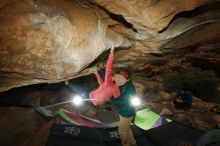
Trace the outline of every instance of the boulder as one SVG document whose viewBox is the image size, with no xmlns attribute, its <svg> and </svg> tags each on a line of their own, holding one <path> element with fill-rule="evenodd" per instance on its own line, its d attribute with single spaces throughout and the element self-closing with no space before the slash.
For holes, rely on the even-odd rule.
<svg viewBox="0 0 220 146">
<path fill-rule="evenodd" d="M 173 113 L 170 109 L 166 108 L 163 108 L 161 112 L 160 111 L 159 115 L 164 116 L 172 116 L 173 114 Z"/>
<path fill-rule="evenodd" d="M 32 108 L 28 108 L 8 107 L 0 107 L 0 116 L 1 114 L 0 123 L 1 124 L 0 129 L 1 133 L 0 134 L 1 139 L 0 140 L 1 145 L 8 146 L 16 146 L 21 145 L 31 137 L 43 124 L 45 122 L 39 114 L 35 112 Z"/>
</svg>

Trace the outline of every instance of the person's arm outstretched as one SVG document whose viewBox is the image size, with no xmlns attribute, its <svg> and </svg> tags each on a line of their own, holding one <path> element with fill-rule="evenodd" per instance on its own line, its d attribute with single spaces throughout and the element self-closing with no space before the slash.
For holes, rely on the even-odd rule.
<svg viewBox="0 0 220 146">
<path fill-rule="evenodd" d="M 112 47 L 111 50 L 110 54 L 107 61 L 106 70 L 105 78 L 104 82 L 107 83 L 111 83 L 112 81 L 112 69 L 114 58 L 114 47 Z"/>
</svg>

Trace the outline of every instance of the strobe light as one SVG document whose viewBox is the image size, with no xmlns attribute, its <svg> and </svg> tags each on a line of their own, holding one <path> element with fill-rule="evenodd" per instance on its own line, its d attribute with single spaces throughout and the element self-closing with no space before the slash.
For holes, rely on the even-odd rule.
<svg viewBox="0 0 220 146">
<path fill-rule="evenodd" d="M 134 106 L 139 106 L 140 104 L 140 98 L 136 96 L 135 96 L 131 98 L 131 104 Z"/>
<path fill-rule="evenodd" d="M 73 97 L 72 102 L 74 105 L 78 106 L 82 104 L 83 100 L 83 98 L 81 96 L 77 95 Z"/>
</svg>

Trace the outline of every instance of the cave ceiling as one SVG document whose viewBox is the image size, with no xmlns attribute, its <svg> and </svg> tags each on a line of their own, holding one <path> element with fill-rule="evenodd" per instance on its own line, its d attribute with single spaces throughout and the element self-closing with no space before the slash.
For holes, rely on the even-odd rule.
<svg viewBox="0 0 220 146">
<path fill-rule="evenodd" d="M 34 84 L 43 83 L 54 83 L 89 74 L 95 70 L 97 61 L 106 56 L 108 50 L 113 44 L 116 48 L 116 54 L 115 67 L 129 67 L 133 69 L 137 69 L 153 58 L 161 57 L 169 59 L 178 54 L 186 57 L 204 61 L 209 62 L 218 68 L 220 64 L 219 54 L 220 28 L 220 0 L 119 0 L 26 0 L 10 0 L 6 1 L 0 0 L 0 7 L 0 92 L 6 91 L 12 88 Z"/>
</svg>

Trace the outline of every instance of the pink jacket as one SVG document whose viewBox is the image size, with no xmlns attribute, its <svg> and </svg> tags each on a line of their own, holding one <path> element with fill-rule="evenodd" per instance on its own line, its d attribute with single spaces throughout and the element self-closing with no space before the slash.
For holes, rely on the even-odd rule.
<svg viewBox="0 0 220 146">
<path fill-rule="evenodd" d="M 107 62 L 106 69 L 105 78 L 104 83 L 102 77 L 99 75 L 96 76 L 99 84 L 100 86 L 96 89 L 90 92 L 89 96 L 94 105 L 97 105 L 104 102 L 108 100 L 113 96 L 114 98 L 118 98 L 120 96 L 120 92 L 119 87 L 114 84 L 112 80 L 112 68 L 113 64 L 114 56 L 113 54 L 110 54 Z"/>
</svg>

